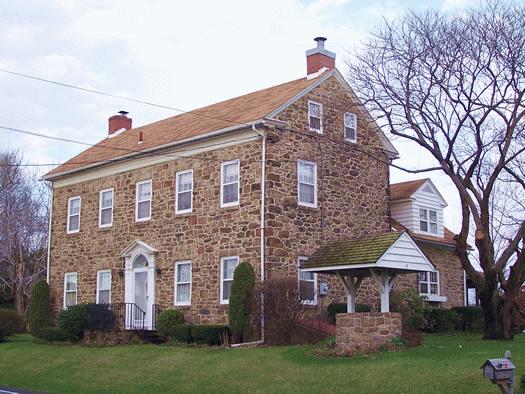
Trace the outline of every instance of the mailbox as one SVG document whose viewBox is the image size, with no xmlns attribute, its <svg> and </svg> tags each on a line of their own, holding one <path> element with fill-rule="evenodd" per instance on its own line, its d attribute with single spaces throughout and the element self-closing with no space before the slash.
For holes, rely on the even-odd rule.
<svg viewBox="0 0 525 394">
<path fill-rule="evenodd" d="M 319 292 L 321 296 L 326 296 L 328 293 L 328 283 L 324 282 L 321 282 L 319 288 Z"/>
<path fill-rule="evenodd" d="M 484 377 L 494 382 L 499 381 L 512 381 L 514 376 L 514 371 L 515 367 L 513 363 L 508 359 L 504 358 L 498 359 L 490 359 L 485 362 L 482 366 L 483 372 Z"/>
</svg>

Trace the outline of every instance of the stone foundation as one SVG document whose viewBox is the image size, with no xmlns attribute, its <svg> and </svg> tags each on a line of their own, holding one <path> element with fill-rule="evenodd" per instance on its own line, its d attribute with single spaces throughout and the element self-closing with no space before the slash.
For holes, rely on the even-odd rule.
<svg viewBox="0 0 525 394">
<path fill-rule="evenodd" d="M 389 345 L 394 337 L 401 337 L 402 330 L 401 315 L 397 313 L 390 312 L 386 313 L 372 312 L 366 313 L 356 313 L 350 314 L 344 313 L 336 315 L 336 346 L 338 350 L 347 353 L 367 353 L 377 351 L 381 347 L 385 345 Z"/>
<path fill-rule="evenodd" d="M 132 331 L 107 331 L 87 330 L 84 332 L 84 336 L 82 340 L 82 345 L 91 346 L 108 346 L 123 345 L 143 343 L 141 339 L 137 333 Z"/>
</svg>

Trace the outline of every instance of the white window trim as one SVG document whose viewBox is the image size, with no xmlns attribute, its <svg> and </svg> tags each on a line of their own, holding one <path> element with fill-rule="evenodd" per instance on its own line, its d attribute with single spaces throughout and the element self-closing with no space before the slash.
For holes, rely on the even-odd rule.
<svg viewBox="0 0 525 394">
<path fill-rule="evenodd" d="M 435 236 L 438 236 L 439 232 L 438 215 L 438 211 L 435 209 L 428 208 L 418 207 L 418 224 L 419 232 Z M 426 211 L 427 221 L 426 219 L 427 227 L 427 231 L 422 230 L 421 227 L 421 216 L 421 212 L 422 210 Z M 436 221 L 431 221 L 430 218 L 430 211 L 432 211 L 436 213 Z M 436 225 L 436 231 L 435 233 L 431 231 L 430 232 L 431 227 L 431 223 L 435 223 Z"/>
<path fill-rule="evenodd" d="M 67 225 L 66 229 L 68 234 L 78 233 L 80 230 L 81 209 L 81 196 L 73 196 L 75 197 L 71 197 L 68 199 L 67 212 Z M 70 217 L 73 216 L 77 216 L 75 215 L 71 215 L 70 212 L 70 207 L 71 201 L 75 200 L 76 199 L 80 200 L 79 201 L 79 208 L 78 219 L 79 217 L 78 224 L 78 229 L 74 230 L 70 230 Z"/>
<path fill-rule="evenodd" d="M 111 297 L 112 293 L 111 289 L 112 285 L 112 276 L 111 271 L 110 269 L 107 269 L 103 270 L 98 270 L 97 273 L 97 279 L 96 298 L 96 303 L 99 304 L 99 291 L 105 289 L 100 289 L 100 274 L 103 273 L 109 273 L 109 280 L 110 285 L 108 290 L 109 290 L 108 304 L 111 303 Z"/>
<path fill-rule="evenodd" d="M 179 261 L 175 263 L 175 271 L 174 284 L 175 282 L 174 291 L 174 305 L 177 306 L 187 306 L 191 305 L 192 283 L 192 261 L 190 260 L 186 260 L 182 261 Z M 177 288 L 179 284 L 187 284 L 189 283 L 189 300 L 186 302 L 178 302 L 177 299 Z M 182 282 L 178 282 L 178 274 L 179 266 L 183 264 L 189 264 L 190 266 L 190 275 L 189 282 Z"/>
<path fill-rule="evenodd" d="M 323 107 L 321 103 L 312 100 L 308 100 L 308 122 L 309 130 L 312 131 L 319 133 L 319 134 L 323 134 Z M 311 114 L 310 109 L 310 104 L 315 104 L 320 106 L 320 128 L 318 129 L 312 128 L 310 124 L 310 118 Z"/>
<path fill-rule="evenodd" d="M 109 188 L 107 189 L 101 190 L 99 194 L 99 226 L 100 228 L 104 228 L 111 227 L 113 224 L 113 217 L 114 197 L 114 188 Z M 112 202 L 111 207 L 108 207 L 102 208 L 102 199 L 103 193 L 109 192 L 110 190 L 112 194 Z M 102 212 L 103 208 L 104 210 L 111 209 L 111 219 L 110 223 L 106 224 L 102 224 Z"/>
<path fill-rule="evenodd" d="M 237 261 L 237 266 L 240 262 L 239 256 L 224 256 L 226 257 L 221 257 L 220 262 L 220 304 L 225 305 L 229 304 L 229 299 L 227 300 L 223 300 L 223 293 L 224 287 L 223 289 L 224 279 L 224 271 L 223 267 L 224 263 L 225 260 L 236 259 Z M 229 281 L 233 281 L 233 277 L 232 279 L 226 279 Z"/>
<path fill-rule="evenodd" d="M 220 180 L 220 207 L 223 208 L 228 207 L 235 206 L 240 204 L 240 183 L 241 179 L 240 174 L 241 176 L 240 169 L 240 159 L 235 159 L 237 160 L 233 160 L 221 163 Z M 227 203 L 223 203 L 223 189 L 225 185 L 233 184 L 233 182 L 225 184 L 223 180 L 224 171 L 224 167 L 227 165 L 233 164 L 236 163 L 238 167 L 237 193 L 238 197 L 237 201 Z"/>
<path fill-rule="evenodd" d="M 357 116 L 355 113 L 351 112 L 345 112 L 344 116 L 343 117 L 343 121 L 344 131 L 343 129 L 344 137 L 345 141 L 355 143 L 357 142 Z M 349 114 L 353 116 L 354 117 L 354 121 L 355 127 L 354 126 L 355 132 L 355 137 L 354 139 L 348 138 L 346 136 L 346 130 L 347 126 L 346 121 L 346 115 Z"/>
<path fill-rule="evenodd" d="M 298 205 L 308 207 L 317 208 L 318 204 L 317 189 L 317 163 L 312 162 L 304 160 L 298 160 L 297 165 L 297 197 Z M 306 202 L 302 202 L 300 199 L 300 185 L 301 183 L 299 179 L 299 170 L 300 164 L 314 165 L 314 202 L 313 204 Z"/>
<path fill-rule="evenodd" d="M 152 201 L 153 193 L 152 180 L 151 179 L 142 181 L 136 183 L 136 192 L 135 213 L 135 220 L 136 222 L 140 222 L 147 221 L 151 219 L 152 211 Z M 148 183 L 152 184 L 151 185 L 151 194 L 149 200 L 143 200 L 139 201 L 139 186 L 143 184 L 147 184 Z M 149 216 L 147 217 L 142 218 L 138 219 L 138 208 L 139 202 L 146 202 L 144 201 L 149 201 L 149 205 L 150 207 L 149 212 Z"/>
<path fill-rule="evenodd" d="M 193 171 L 191 168 L 190 170 L 186 170 L 177 172 L 176 175 L 176 191 L 175 206 L 175 210 L 176 214 L 192 213 L 193 203 Z M 191 190 L 189 191 L 191 195 L 190 204 L 190 208 L 188 209 L 179 210 L 178 207 L 178 201 L 179 193 L 179 176 L 183 175 L 188 173 L 192 174 L 191 175 Z"/>
<path fill-rule="evenodd" d="M 78 273 L 76 272 L 69 272 L 64 274 L 64 282 L 63 301 L 63 309 L 67 309 L 66 302 L 66 295 L 68 291 L 66 286 L 67 284 L 67 278 L 70 276 L 76 276 L 76 281 L 75 300 L 75 305 L 79 304 L 78 303 Z M 68 292 L 72 292 L 74 291 L 70 291 Z"/>
<path fill-rule="evenodd" d="M 312 301 L 306 300 L 302 300 L 301 298 L 302 303 L 306 305 L 317 305 L 318 297 L 318 274 L 314 272 L 314 300 Z M 300 284 L 301 280 L 300 276 L 301 268 L 300 270 L 301 262 L 301 261 L 306 260 L 309 258 L 305 256 L 299 256 L 298 259 L 298 266 L 297 264 L 298 270 L 297 272 L 298 284 L 300 290 Z"/>
<path fill-rule="evenodd" d="M 427 286 L 427 293 L 421 292 L 421 281 L 419 277 L 419 272 L 418 275 L 418 288 L 420 295 L 424 296 L 427 301 L 436 302 L 447 302 L 447 297 L 441 295 L 441 290 L 440 275 L 439 271 L 427 271 L 427 281 L 422 281 L 428 285 Z M 430 283 L 437 283 L 438 294 L 432 294 L 430 288 L 431 288 Z M 437 282 L 430 282 L 430 272 L 435 272 L 437 275 Z"/>
</svg>

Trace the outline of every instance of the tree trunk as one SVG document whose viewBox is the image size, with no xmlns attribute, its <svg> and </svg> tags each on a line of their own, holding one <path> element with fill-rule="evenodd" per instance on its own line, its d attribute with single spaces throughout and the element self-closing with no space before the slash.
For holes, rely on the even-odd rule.
<svg viewBox="0 0 525 394">
<path fill-rule="evenodd" d="M 511 298 L 500 295 L 500 291 L 497 282 L 490 281 L 491 285 L 490 287 L 486 284 L 480 293 L 480 300 L 483 311 L 484 319 L 484 334 L 483 339 L 512 340 L 514 335 L 514 324 L 515 308 L 513 300 Z"/>
<path fill-rule="evenodd" d="M 24 264 L 20 242 L 18 242 L 18 238 L 15 234 L 14 250 L 15 264 L 15 277 L 14 296 L 14 300 L 15 308 L 18 314 L 23 317 L 25 316 L 24 286 Z"/>
</svg>

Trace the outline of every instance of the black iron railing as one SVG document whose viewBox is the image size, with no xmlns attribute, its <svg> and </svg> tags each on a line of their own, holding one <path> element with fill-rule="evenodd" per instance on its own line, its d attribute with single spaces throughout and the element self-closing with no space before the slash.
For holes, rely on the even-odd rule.
<svg viewBox="0 0 525 394">
<path fill-rule="evenodd" d="M 138 330 L 143 331 L 145 328 L 146 312 L 134 303 L 115 303 L 111 304 L 99 304 L 91 308 L 87 312 L 87 323 L 88 329 L 97 330 Z"/>
<path fill-rule="evenodd" d="M 152 318 L 151 329 L 153 330 L 157 330 L 157 319 L 160 313 L 161 309 L 159 304 L 154 304 L 152 307 Z"/>
</svg>

